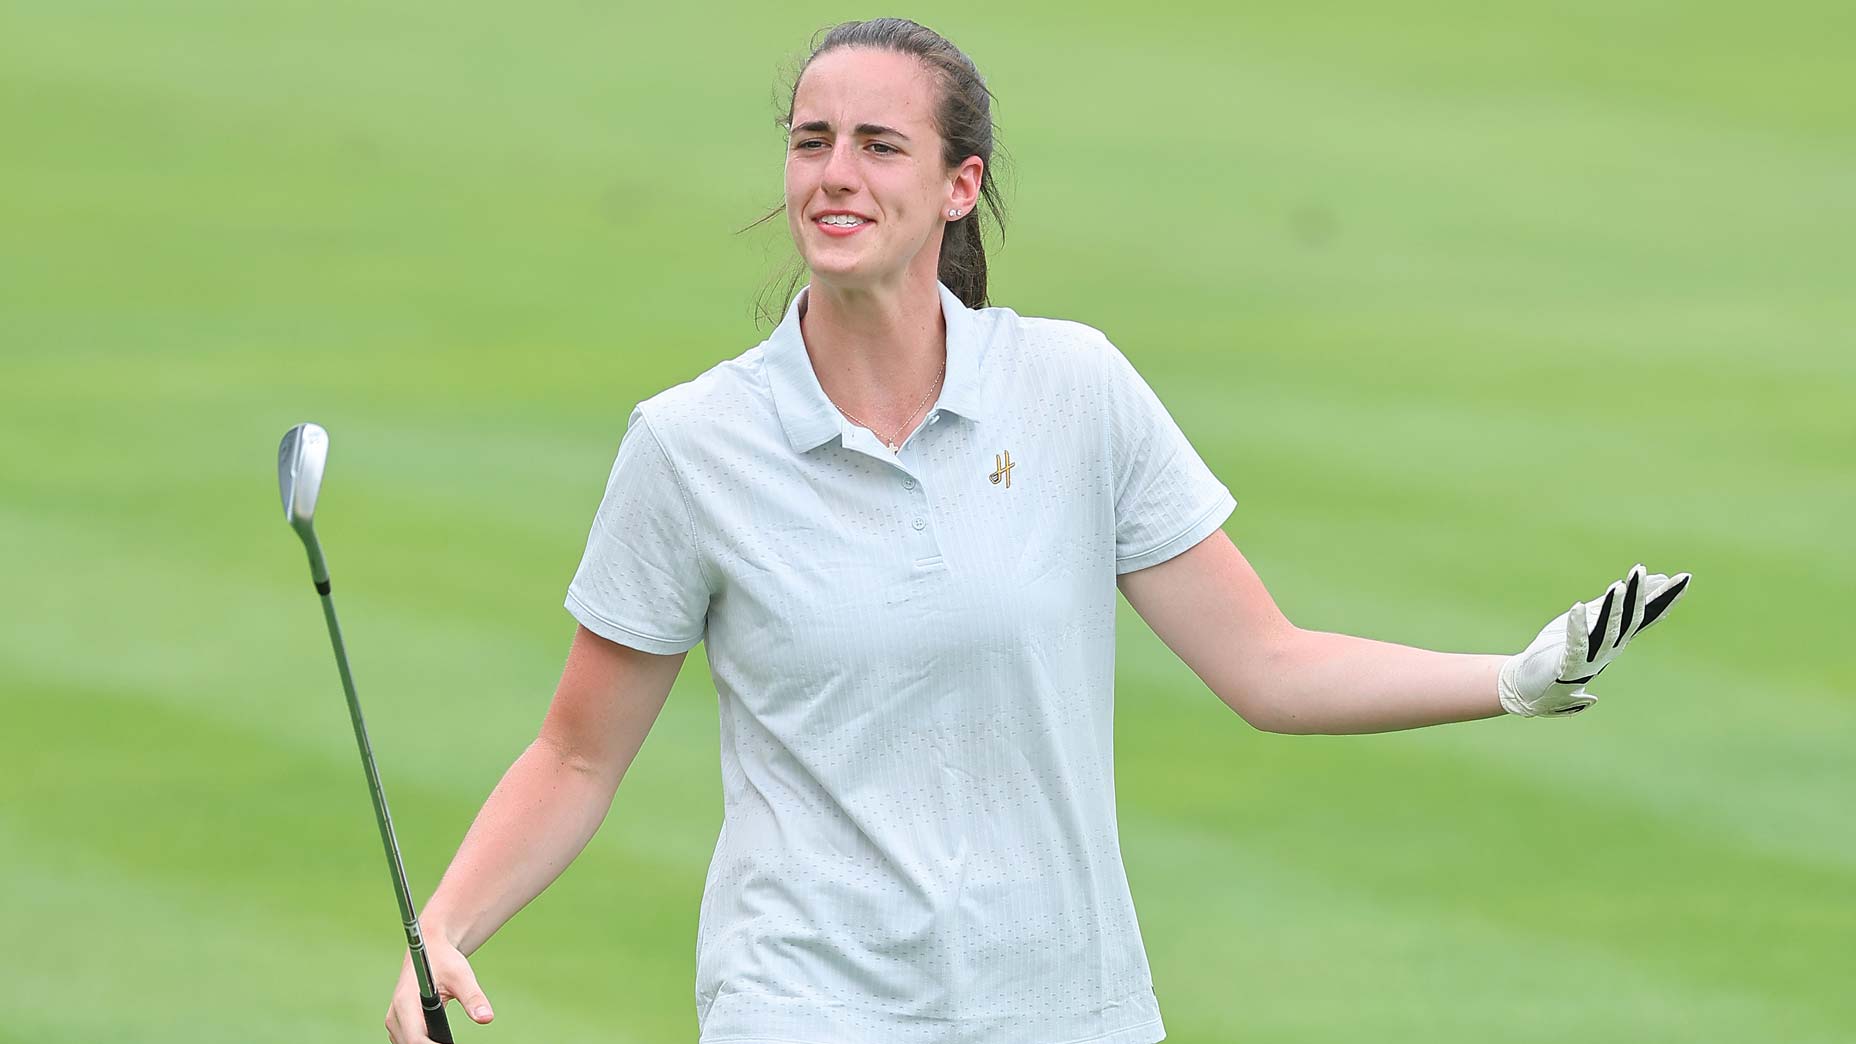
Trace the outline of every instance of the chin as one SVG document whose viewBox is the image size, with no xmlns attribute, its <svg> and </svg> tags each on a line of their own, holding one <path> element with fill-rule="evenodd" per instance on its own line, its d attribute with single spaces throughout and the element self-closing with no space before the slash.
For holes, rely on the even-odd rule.
<svg viewBox="0 0 1856 1044">
<path fill-rule="evenodd" d="M 807 269 L 816 281 L 828 282 L 834 286 L 848 288 L 873 284 L 878 281 L 879 273 L 861 259 L 846 259 L 827 257 L 807 258 Z"/>
</svg>

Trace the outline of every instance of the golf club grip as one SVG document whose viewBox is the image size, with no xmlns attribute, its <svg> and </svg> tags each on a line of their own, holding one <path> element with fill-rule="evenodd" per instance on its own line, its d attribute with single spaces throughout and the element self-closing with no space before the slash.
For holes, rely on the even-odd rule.
<svg viewBox="0 0 1856 1044">
<path fill-rule="evenodd" d="M 425 1019 L 428 1038 L 435 1044 L 454 1044 L 448 1025 L 442 1001 L 434 1000 L 436 1007 L 426 1007 L 422 1008 Z M 427 1000 L 422 997 L 422 1005 Z"/>
</svg>

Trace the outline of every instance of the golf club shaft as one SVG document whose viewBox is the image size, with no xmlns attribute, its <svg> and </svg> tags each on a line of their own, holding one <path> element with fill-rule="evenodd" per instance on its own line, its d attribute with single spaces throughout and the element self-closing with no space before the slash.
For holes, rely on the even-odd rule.
<svg viewBox="0 0 1856 1044">
<path fill-rule="evenodd" d="M 361 755 L 380 833 L 389 863 L 403 927 L 417 978 L 429 1038 L 436 1044 L 453 1044 L 442 1003 L 434 983 L 386 800 L 367 734 L 334 606 L 325 563 L 318 542 L 311 535 L 306 544 L 347 701 L 355 736 Z"/>
</svg>

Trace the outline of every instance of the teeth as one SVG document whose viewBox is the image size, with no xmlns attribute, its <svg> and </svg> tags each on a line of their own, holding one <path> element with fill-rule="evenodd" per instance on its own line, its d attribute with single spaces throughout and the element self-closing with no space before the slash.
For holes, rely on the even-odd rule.
<svg viewBox="0 0 1856 1044">
<path fill-rule="evenodd" d="M 829 215 L 820 219 L 820 223 L 836 225 L 851 226 L 863 223 L 863 220 L 850 215 Z"/>
</svg>

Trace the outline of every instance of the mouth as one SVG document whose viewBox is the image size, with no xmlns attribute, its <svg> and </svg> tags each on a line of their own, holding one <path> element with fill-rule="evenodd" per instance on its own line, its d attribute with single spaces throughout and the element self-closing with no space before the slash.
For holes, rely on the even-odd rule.
<svg viewBox="0 0 1856 1044">
<path fill-rule="evenodd" d="M 875 223 L 871 220 L 856 217 L 852 215 L 832 214 L 813 219 L 812 223 L 826 235 L 841 238 L 853 235 Z"/>
</svg>

